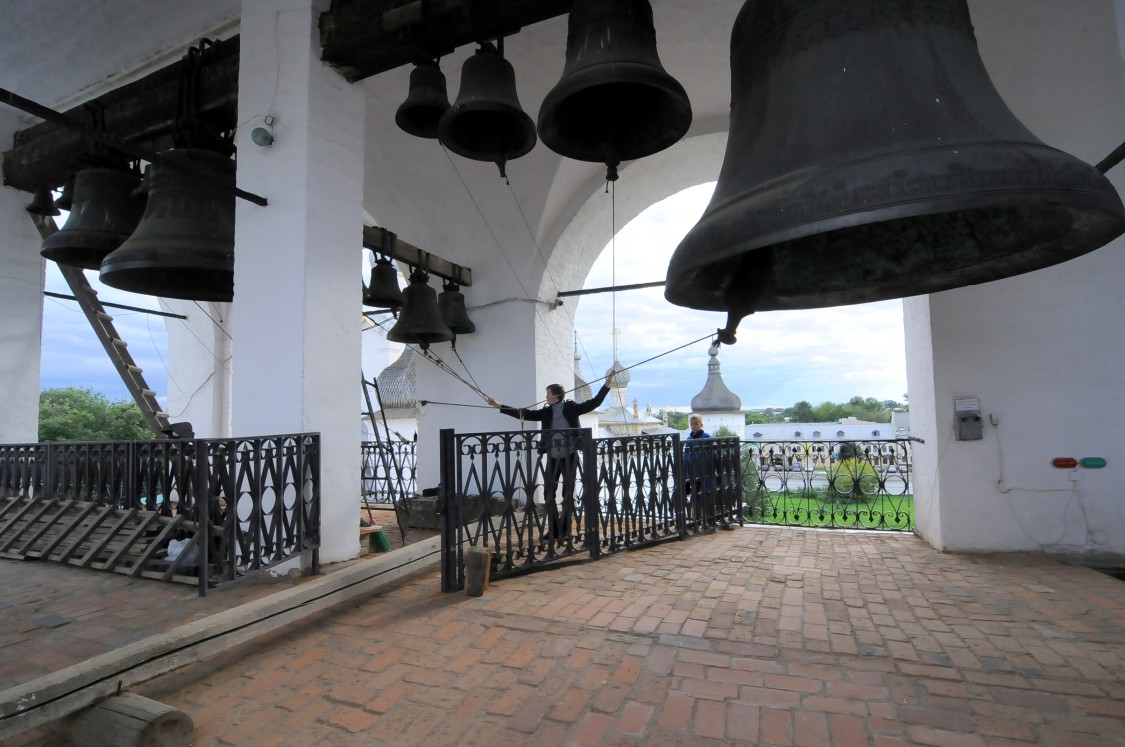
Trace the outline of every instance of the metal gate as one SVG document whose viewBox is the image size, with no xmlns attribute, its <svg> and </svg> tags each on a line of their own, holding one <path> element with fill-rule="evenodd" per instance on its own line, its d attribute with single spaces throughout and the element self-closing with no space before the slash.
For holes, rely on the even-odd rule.
<svg viewBox="0 0 1125 747">
<path fill-rule="evenodd" d="M 682 442 L 678 434 L 643 435 L 594 439 L 589 428 L 561 431 L 540 430 L 458 434 L 451 430 L 441 431 L 442 590 L 452 591 L 464 588 L 464 552 L 467 546 L 491 550 L 491 578 L 527 573 L 566 560 L 590 559 L 667 540 L 680 539 L 742 522 L 742 485 L 739 439 L 726 437 Z"/>
</svg>

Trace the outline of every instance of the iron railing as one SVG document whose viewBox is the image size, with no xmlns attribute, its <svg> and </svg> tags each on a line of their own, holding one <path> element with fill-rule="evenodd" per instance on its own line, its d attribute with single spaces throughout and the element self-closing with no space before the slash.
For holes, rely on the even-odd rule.
<svg viewBox="0 0 1125 747">
<path fill-rule="evenodd" d="M 361 489 L 362 501 L 366 504 L 385 505 L 392 506 L 416 494 L 416 443 L 412 441 L 369 441 L 361 443 L 362 461 L 362 478 Z"/>
<path fill-rule="evenodd" d="M 913 468 L 910 439 L 864 441 L 803 441 L 743 442 L 742 447 L 742 467 L 745 519 L 749 523 L 834 528 L 849 528 L 912 531 L 914 527 Z"/>
<path fill-rule="evenodd" d="M 294 434 L 250 438 L 107 442 L 70 442 L 0 446 L 0 497 L 85 502 L 119 509 L 152 512 L 168 517 L 185 516 L 191 519 L 189 548 L 195 550 L 200 593 L 220 581 L 278 564 L 309 551 L 314 572 L 318 571 L 320 538 L 319 434 Z"/>
<path fill-rule="evenodd" d="M 593 439 L 589 429 L 566 431 L 523 431 L 463 434 L 444 429 L 441 434 L 442 538 L 442 589 L 449 592 L 464 587 L 464 549 L 467 544 L 492 550 L 491 576 L 500 577 L 532 571 L 564 559 L 585 556 L 593 558 L 665 540 L 678 539 L 739 523 L 742 515 L 739 441 L 733 438 L 705 439 L 686 447 L 677 434 Z M 689 494 L 684 489 L 690 480 L 697 487 Z"/>
</svg>

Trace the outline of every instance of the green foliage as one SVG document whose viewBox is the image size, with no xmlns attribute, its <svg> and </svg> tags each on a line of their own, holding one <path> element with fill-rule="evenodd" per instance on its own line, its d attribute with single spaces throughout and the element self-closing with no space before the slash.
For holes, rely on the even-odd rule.
<svg viewBox="0 0 1125 747">
<path fill-rule="evenodd" d="M 711 434 L 714 437 L 731 437 L 740 435 L 731 430 L 725 426 L 721 426 Z"/>
<path fill-rule="evenodd" d="M 662 413 L 665 417 L 667 426 L 675 430 L 686 430 L 689 426 L 688 422 L 690 414 L 679 412 L 667 411 Z"/>
<path fill-rule="evenodd" d="M 789 409 L 790 417 L 792 422 L 816 422 L 816 416 L 814 410 L 809 402 L 803 400 L 796 403 L 793 407 Z"/>
<path fill-rule="evenodd" d="M 40 393 L 38 438 L 40 442 L 61 441 L 148 440 L 154 437 L 136 403 L 126 400 L 110 401 L 105 396 L 90 389 L 70 387 L 44 390 Z"/>
</svg>

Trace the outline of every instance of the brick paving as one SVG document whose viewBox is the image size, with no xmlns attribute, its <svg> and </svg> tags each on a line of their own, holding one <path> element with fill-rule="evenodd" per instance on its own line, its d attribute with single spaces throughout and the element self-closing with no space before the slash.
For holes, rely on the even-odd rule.
<svg viewBox="0 0 1125 747">
<path fill-rule="evenodd" d="M 746 527 L 496 582 L 479 598 L 439 592 L 437 569 L 408 578 L 388 590 L 349 602 L 258 640 L 132 689 L 185 711 L 195 720 L 197 747 L 205 745 L 710 745 L 729 744 L 894 747 L 904 745 L 1007 747 L 1122 747 L 1125 743 L 1125 582 L 1042 555 L 945 555 L 912 536 Z M 31 735 L 21 745 L 51 745 L 50 737 Z M 102 624 L 93 642 L 103 645 L 113 626 Z"/>
</svg>

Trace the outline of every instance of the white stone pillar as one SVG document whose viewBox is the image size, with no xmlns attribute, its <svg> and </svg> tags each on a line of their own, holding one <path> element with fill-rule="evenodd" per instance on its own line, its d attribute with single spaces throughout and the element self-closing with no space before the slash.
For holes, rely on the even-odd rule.
<svg viewBox="0 0 1125 747">
<path fill-rule="evenodd" d="M 31 198 L 30 194 L 2 186 L 0 190 L 0 224 L 3 228 L 0 244 L 0 261 L 5 269 L 0 275 L 0 389 L 4 397 L 3 415 L 0 419 L 0 443 L 29 443 L 38 441 L 38 409 L 45 261 L 39 253 L 40 236 L 25 208 Z M 13 134 L 18 129 L 19 118 L 0 112 L 0 143 L 5 151 L 11 147 Z"/>
<path fill-rule="evenodd" d="M 364 99 L 362 86 L 352 86 L 319 60 L 318 19 L 329 3 L 304 0 L 244 0 L 242 7 L 238 151 L 238 183 L 241 188 L 268 198 L 266 208 L 239 199 L 236 215 L 235 301 L 232 306 L 232 426 L 235 437 L 317 431 L 321 437 L 322 561 L 339 561 L 357 555 L 360 490 L 360 424 L 356 404 L 360 376 L 362 202 L 364 145 Z M 274 145 L 265 148 L 250 141 L 253 128 L 264 125 L 266 116 L 273 117 Z"/>
</svg>

